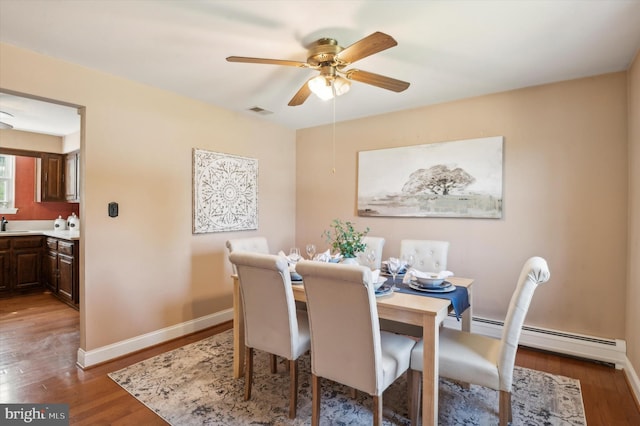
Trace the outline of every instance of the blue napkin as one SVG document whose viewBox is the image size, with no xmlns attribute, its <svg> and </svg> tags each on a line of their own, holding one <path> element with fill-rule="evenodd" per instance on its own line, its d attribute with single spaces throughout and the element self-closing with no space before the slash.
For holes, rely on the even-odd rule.
<svg viewBox="0 0 640 426">
<path fill-rule="evenodd" d="M 396 282 L 396 291 L 398 292 L 418 295 L 422 296 L 446 299 L 450 300 L 453 306 L 456 317 L 459 322 L 460 316 L 466 309 L 470 307 L 467 288 L 457 285 L 456 290 L 447 293 L 429 292 L 420 291 L 412 289 L 409 285 L 401 282 Z"/>
</svg>

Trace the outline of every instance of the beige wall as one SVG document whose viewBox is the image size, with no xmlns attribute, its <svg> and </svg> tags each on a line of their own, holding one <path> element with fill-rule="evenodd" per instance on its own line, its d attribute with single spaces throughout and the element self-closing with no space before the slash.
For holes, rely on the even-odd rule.
<svg viewBox="0 0 640 426">
<path fill-rule="evenodd" d="M 261 234 L 267 236 L 274 251 L 290 246 L 294 240 L 295 204 L 295 132 L 173 94 L 0 43 L 0 88 L 57 100 L 86 107 L 85 136 L 82 159 L 81 243 L 83 250 L 81 274 L 81 347 L 90 350 L 227 309 L 232 305 L 230 269 L 223 245 L 228 238 Z M 194 147 L 259 159 L 259 231 L 192 235 L 191 225 L 192 205 L 192 151 Z M 116 219 L 107 216 L 107 204 L 112 201 L 119 202 L 120 214 Z M 214 82 L 205 90 L 217 90 Z"/>
<path fill-rule="evenodd" d="M 628 248 L 629 252 L 628 261 L 629 268 L 628 287 L 626 297 L 626 312 L 627 316 L 626 325 L 627 355 L 636 373 L 640 373 L 640 54 L 638 54 L 628 73 L 629 113 L 628 135 L 629 141 L 629 240 Z"/>
<path fill-rule="evenodd" d="M 56 136 L 42 134 L 23 131 L 4 129 L 6 130 L 0 130 L 0 148 L 7 148 L 34 151 L 39 151 L 55 153 L 63 153 L 63 138 Z M 1 82 L 4 83 L 4 77 Z"/>
<path fill-rule="evenodd" d="M 329 248 L 320 236 L 333 217 L 354 220 L 358 227 L 371 227 L 370 235 L 386 237 L 384 257 L 398 256 L 401 238 L 450 240 L 449 269 L 458 275 L 476 278 L 474 315 L 502 320 L 522 264 L 529 256 L 538 255 L 548 259 L 552 279 L 538 290 L 528 316 L 527 324 L 572 332 L 611 338 L 625 338 L 625 312 L 627 256 L 627 186 L 628 178 L 626 112 L 626 73 L 607 75 L 507 92 L 336 124 L 336 173 L 332 174 L 332 152 L 331 125 L 297 131 L 297 216 L 296 239 L 299 246 L 313 241 L 322 249 Z M 357 151 L 484 137 L 504 135 L 504 210 L 502 219 L 404 218 L 366 218 L 356 216 Z M 402 164 L 381 164 L 380 167 L 402 167 Z"/>
</svg>

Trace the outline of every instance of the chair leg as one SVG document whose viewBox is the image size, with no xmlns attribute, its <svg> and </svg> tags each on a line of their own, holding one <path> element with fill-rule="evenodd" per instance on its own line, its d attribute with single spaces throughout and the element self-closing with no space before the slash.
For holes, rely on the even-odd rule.
<svg viewBox="0 0 640 426">
<path fill-rule="evenodd" d="M 298 377 L 297 360 L 289 360 L 288 364 L 290 372 L 290 396 L 289 419 L 295 419 L 296 415 L 297 406 L 298 384 Z"/>
<path fill-rule="evenodd" d="M 250 399 L 251 395 L 252 382 L 253 370 L 253 348 L 246 347 L 245 354 L 245 392 L 244 397 L 245 401 Z"/>
<path fill-rule="evenodd" d="M 383 399 L 382 395 L 373 395 L 373 426 L 378 426 L 382 425 L 383 415 Z"/>
<path fill-rule="evenodd" d="M 270 369 L 272 374 L 276 374 L 277 372 L 277 356 L 273 354 L 270 354 Z"/>
<path fill-rule="evenodd" d="M 350 395 L 352 399 L 356 399 L 357 397 L 357 389 L 355 388 L 351 388 L 350 391 Z"/>
<path fill-rule="evenodd" d="M 311 426 L 319 426 L 320 411 L 321 399 L 321 378 L 312 373 L 312 417 Z"/>
<path fill-rule="evenodd" d="M 512 421 L 511 410 L 511 393 L 506 391 L 499 391 L 499 426 L 507 426 L 508 422 Z"/>
<path fill-rule="evenodd" d="M 407 373 L 408 375 L 408 383 L 409 387 L 408 392 L 410 396 L 409 403 L 409 414 L 411 425 L 414 426 L 418 425 L 418 422 L 421 404 L 421 395 L 422 375 L 420 371 L 410 369 Z"/>
</svg>

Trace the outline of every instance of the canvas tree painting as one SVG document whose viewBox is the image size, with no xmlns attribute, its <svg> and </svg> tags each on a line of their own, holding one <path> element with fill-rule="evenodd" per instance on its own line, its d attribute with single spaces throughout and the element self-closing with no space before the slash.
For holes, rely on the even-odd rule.
<svg viewBox="0 0 640 426">
<path fill-rule="evenodd" d="M 206 233 L 258 229 L 258 160 L 249 158 L 197 149 L 193 149 L 193 233 Z"/>
<path fill-rule="evenodd" d="M 446 217 L 501 218 L 502 212 L 503 137 L 484 138 L 428 144 L 360 152 L 358 156 L 358 215 L 365 216 Z"/>
</svg>

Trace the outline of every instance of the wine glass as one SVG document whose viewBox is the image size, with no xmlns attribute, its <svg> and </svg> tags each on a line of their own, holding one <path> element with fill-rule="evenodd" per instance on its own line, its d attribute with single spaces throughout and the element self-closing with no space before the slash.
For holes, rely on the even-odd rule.
<svg viewBox="0 0 640 426">
<path fill-rule="evenodd" d="M 376 255 L 375 250 L 369 250 L 366 254 L 366 258 L 368 263 L 373 270 L 376 258 Z"/>
<path fill-rule="evenodd" d="M 415 261 L 415 256 L 412 254 L 404 254 L 402 257 L 403 262 L 405 265 L 407 271 L 411 268 Z"/>
<path fill-rule="evenodd" d="M 392 288 L 395 289 L 396 287 L 396 276 L 399 271 L 400 266 L 400 262 L 396 259 L 389 259 L 387 266 L 388 266 L 388 269 L 392 276 Z"/>
<path fill-rule="evenodd" d="M 313 260 L 313 258 L 316 252 L 316 246 L 313 244 L 307 244 L 305 249 L 308 256 L 309 260 Z"/>
<path fill-rule="evenodd" d="M 300 255 L 300 251 L 298 247 L 292 247 L 294 248 L 290 248 L 289 257 L 289 258 L 294 264 L 298 262 L 299 261 L 301 257 Z"/>
</svg>

